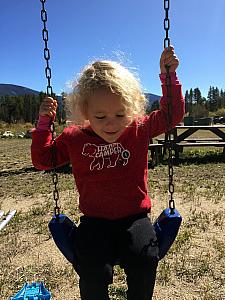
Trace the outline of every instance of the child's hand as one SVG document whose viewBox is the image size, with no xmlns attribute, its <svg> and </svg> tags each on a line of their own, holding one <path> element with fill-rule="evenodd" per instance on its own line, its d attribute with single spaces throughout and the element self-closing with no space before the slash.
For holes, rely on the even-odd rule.
<svg viewBox="0 0 225 300">
<path fill-rule="evenodd" d="M 174 51 L 173 45 L 168 47 L 163 50 L 160 60 L 160 67 L 161 73 L 166 73 L 166 66 L 169 66 L 169 71 L 171 72 L 175 72 L 179 64 L 179 60 L 176 55 Z"/>
<path fill-rule="evenodd" d="M 46 97 L 43 101 L 40 106 L 39 113 L 40 116 L 46 116 L 46 115 L 52 118 L 54 118 L 56 114 L 56 112 L 58 105 L 56 100 L 51 97 Z"/>
</svg>

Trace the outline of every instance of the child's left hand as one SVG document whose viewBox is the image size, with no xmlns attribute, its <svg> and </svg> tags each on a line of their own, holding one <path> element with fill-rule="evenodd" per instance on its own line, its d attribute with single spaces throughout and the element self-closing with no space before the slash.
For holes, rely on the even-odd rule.
<svg viewBox="0 0 225 300">
<path fill-rule="evenodd" d="M 168 47 L 163 50 L 160 60 L 160 67 L 161 73 L 166 73 L 166 66 L 169 66 L 169 72 L 175 72 L 177 68 L 179 65 L 179 60 L 176 55 L 174 51 L 173 45 Z"/>
</svg>

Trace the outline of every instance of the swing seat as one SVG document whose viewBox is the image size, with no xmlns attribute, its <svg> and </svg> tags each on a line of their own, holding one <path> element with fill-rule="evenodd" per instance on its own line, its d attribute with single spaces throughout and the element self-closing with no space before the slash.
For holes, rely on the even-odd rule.
<svg viewBox="0 0 225 300">
<path fill-rule="evenodd" d="M 166 254 L 172 245 L 177 235 L 182 221 L 182 217 L 176 209 L 171 210 L 171 208 L 166 208 L 159 216 L 154 223 L 154 227 L 158 241 L 159 251 L 159 258 L 162 259 Z"/>
<path fill-rule="evenodd" d="M 62 253 L 69 262 L 72 263 L 74 262 L 74 235 L 77 227 L 73 221 L 65 215 L 63 214 L 59 214 L 58 216 L 54 215 L 48 225 L 54 241 L 57 246 Z"/>
<path fill-rule="evenodd" d="M 40 300 L 38 299 L 44 300 L 48 300 L 52 299 L 51 297 L 51 293 L 45 288 L 43 282 L 37 283 L 39 282 L 34 282 L 30 284 L 26 283 L 24 285 L 18 293 L 13 297 L 11 297 L 11 300 L 27 300 L 25 299 L 34 300 Z"/>
</svg>

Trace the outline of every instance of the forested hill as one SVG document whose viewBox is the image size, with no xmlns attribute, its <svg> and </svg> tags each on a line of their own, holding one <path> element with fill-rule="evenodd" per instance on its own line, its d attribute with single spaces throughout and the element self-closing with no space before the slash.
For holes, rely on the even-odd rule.
<svg viewBox="0 0 225 300">
<path fill-rule="evenodd" d="M 0 84 L 0 97 L 9 96 L 18 96 L 29 95 L 33 95 L 38 96 L 40 92 L 29 88 L 12 84 Z M 158 102 L 160 100 L 160 96 L 153 94 L 149 93 L 145 93 L 146 97 L 148 101 L 148 107 L 150 108 L 154 102 Z"/>
<path fill-rule="evenodd" d="M 145 93 L 145 95 L 148 101 L 148 107 L 146 108 L 151 109 L 153 104 L 153 107 L 155 104 L 157 109 L 158 105 L 160 98 L 162 97 L 154 94 L 149 93 Z"/>
<path fill-rule="evenodd" d="M 0 97 L 3 96 L 7 96 L 5 95 L 12 96 L 19 96 L 27 94 L 39 95 L 40 92 L 29 88 L 12 84 L 0 84 Z"/>
<path fill-rule="evenodd" d="M 7 123 L 26 122 L 34 123 L 37 118 L 40 104 L 45 96 L 44 92 L 39 92 L 28 88 L 16 85 L 10 84 L 0 84 L 0 121 L 3 121 Z M 154 94 L 146 93 L 146 97 L 148 100 L 148 104 L 147 109 L 149 112 L 152 108 L 154 109 L 158 108 L 159 104 L 158 99 L 159 101 L 160 97 Z M 57 95 L 58 105 L 57 118 L 60 122 L 66 119 L 66 114 L 64 106 L 65 103 L 62 100 L 62 96 Z"/>
</svg>

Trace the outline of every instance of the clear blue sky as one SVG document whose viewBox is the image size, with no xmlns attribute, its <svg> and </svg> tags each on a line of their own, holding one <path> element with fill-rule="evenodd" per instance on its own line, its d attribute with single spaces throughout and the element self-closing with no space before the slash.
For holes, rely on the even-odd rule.
<svg viewBox="0 0 225 300">
<path fill-rule="evenodd" d="M 48 13 L 47 25 L 49 32 L 49 45 L 51 52 L 50 66 L 52 70 L 52 84 L 55 92 L 60 93 L 66 89 L 66 83 L 72 80 L 84 65 L 96 58 L 112 59 L 124 61 L 126 66 L 136 68 L 145 91 L 161 95 L 160 83 L 158 79 L 160 54 L 163 48 L 164 31 L 163 27 L 164 13 L 163 0 L 76 0 L 46 0 L 46 6 Z M 180 66 L 177 72 L 183 85 L 183 91 L 192 88 L 199 87 L 203 95 L 206 96 L 210 85 L 225 89 L 225 0 L 208 1 L 204 0 L 170 0 L 170 37 L 180 61 Z M 44 71 L 45 63 L 43 59 L 43 44 L 41 32 L 42 28 L 40 14 L 41 4 L 40 0 L 8 0 L 1 2 L 0 32 L 1 44 L 0 50 L 1 56 L 0 64 L 1 68 L 0 77 L 0 83 L 9 83 L 25 86 L 37 90 L 46 90 L 46 81 Z"/>
</svg>

